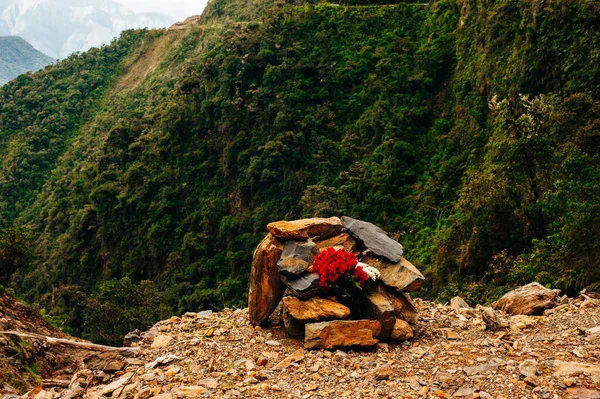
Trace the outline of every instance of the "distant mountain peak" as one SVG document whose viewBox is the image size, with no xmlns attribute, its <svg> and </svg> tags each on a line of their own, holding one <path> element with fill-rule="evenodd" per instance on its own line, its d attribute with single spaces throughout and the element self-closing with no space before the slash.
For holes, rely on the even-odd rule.
<svg viewBox="0 0 600 399">
<path fill-rule="evenodd" d="M 73 5 L 73 1 L 64 0 L 0 0 L 0 35 L 12 35 L 21 36 L 39 50 L 55 59 L 64 58 L 74 52 L 86 51 L 90 48 L 110 43 L 113 38 L 118 37 L 122 30 L 138 28 L 159 28 L 171 26 L 175 21 L 169 16 L 159 13 L 136 13 L 127 7 L 111 0 L 82 0 Z"/>
<path fill-rule="evenodd" d="M 15 77 L 26 72 L 39 70 L 55 61 L 50 57 L 37 50 L 29 43 L 21 37 L 13 36 L 0 36 L 0 85 L 4 84 Z"/>
</svg>

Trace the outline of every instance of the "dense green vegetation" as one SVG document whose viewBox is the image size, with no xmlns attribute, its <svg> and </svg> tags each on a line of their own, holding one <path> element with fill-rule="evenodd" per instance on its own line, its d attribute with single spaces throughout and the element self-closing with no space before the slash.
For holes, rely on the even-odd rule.
<svg viewBox="0 0 600 399">
<path fill-rule="evenodd" d="M 34 253 L 32 247 L 32 232 L 30 226 L 21 226 L 17 227 L 10 227 L 6 228 L 0 232 L 0 294 L 3 289 L 2 286 L 8 283 L 14 273 L 18 270 L 27 268 L 34 258 Z"/>
<path fill-rule="evenodd" d="M 17 274 L 12 282 L 21 294 L 40 304 L 55 322 L 70 326 L 72 332 L 106 342 L 118 342 L 119 336 L 107 334 L 117 325 L 143 328 L 164 313 L 244 304 L 252 252 L 271 220 L 346 214 L 380 224 L 406 245 L 408 257 L 429 274 L 428 295 L 444 298 L 459 291 L 470 300 L 490 300 L 508 288 L 534 280 L 573 291 L 600 282 L 600 172 L 600 69 L 600 6 L 586 0 L 533 2 L 516 1 L 448 0 L 428 3 L 372 5 L 294 4 L 213 0 L 199 24 L 168 32 L 129 32 L 110 46 L 71 58 L 40 73 L 20 78 L 0 90 L 0 199 L 0 219 L 5 226 L 31 224 L 35 235 L 36 267 Z M 135 292 L 131 299 L 121 293 Z"/>
<path fill-rule="evenodd" d="M 24 73 L 41 69 L 50 64 L 55 60 L 37 50 L 22 38 L 15 36 L 0 36 L 0 86 L 11 80 L 17 76 Z"/>
</svg>

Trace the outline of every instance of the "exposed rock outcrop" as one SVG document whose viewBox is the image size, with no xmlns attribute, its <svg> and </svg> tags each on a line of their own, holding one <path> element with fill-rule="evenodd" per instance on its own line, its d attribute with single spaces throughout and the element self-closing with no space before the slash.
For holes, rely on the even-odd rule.
<svg viewBox="0 0 600 399">
<path fill-rule="evenodd" d="M 323 240 L 317 241 L 316 242 L 317 247 L 320 251 L 330 247 L 343 247 L 350 252 L 353 253 L 359 250 L 359 244 L 348 232 L 344 232 L 340 234 Z"/>
</svg>

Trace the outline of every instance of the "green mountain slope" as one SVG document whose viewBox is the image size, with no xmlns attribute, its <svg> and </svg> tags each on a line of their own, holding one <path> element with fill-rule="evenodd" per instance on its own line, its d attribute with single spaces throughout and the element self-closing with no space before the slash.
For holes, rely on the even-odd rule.
<svg viewBox="0 0 600 399">
<path fill-rule="evenodd" d="M 165 32 L 130 32 L 108 47 L 71 58 L 40 73 L 18 79 L 0 90 L 0 194 L 3 225 L 32 224 L 36 235 L 37 268 L 19 273 L 12 282 L 18 290 L 84 335 L 97 339 L 118 339 L 94 336 L 99 324 L 126 325 L 117 319 L 120 297 L 110 293 L 134 289 L 136 281 L 154 280 L 152 291 L 171 312 L 244 303 L 252 251 L 271 220 L 346 214 L 379 223 L 405 243 L 409 258 L 429 274 L 429 295 L 449 296 L 458 291 L 469 297 L 493 297 L 509 287 L 532 279 L 574 290 L 599 281 L 600 185 L 599 160 L 600 138 L 599 5 L 583 0 L 545 2 L 449 0 L 428 3 L 375 5 L 294 4 L 213 0 L 202 17 Z M 150 320 L 158 314 L 126 314 L 126 318 Z"/>
<path fill-rule="evenodd" d="M 0 36 L 0 85 L 2 85 L 19 75 L 27 72 L 40 70 L 55 61 L 50 57 L 33 48 L 30 44 L 20 37 L 14 36 Z"/>
</svg>

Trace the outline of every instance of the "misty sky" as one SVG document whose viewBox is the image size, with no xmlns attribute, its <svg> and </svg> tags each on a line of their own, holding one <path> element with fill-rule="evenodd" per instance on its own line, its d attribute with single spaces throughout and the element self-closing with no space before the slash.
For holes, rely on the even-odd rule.
<svg viewBox="0 0 600 399">
<path fill-rule="evenodd" d="M 126 0 L 116 0 L 116 2 L 123 4 L 137 12 L 160 12 L 169 15 L 178 20 L 182 20 L 189 16 L 201 14 L 208 0 Z"/>
</svg>

